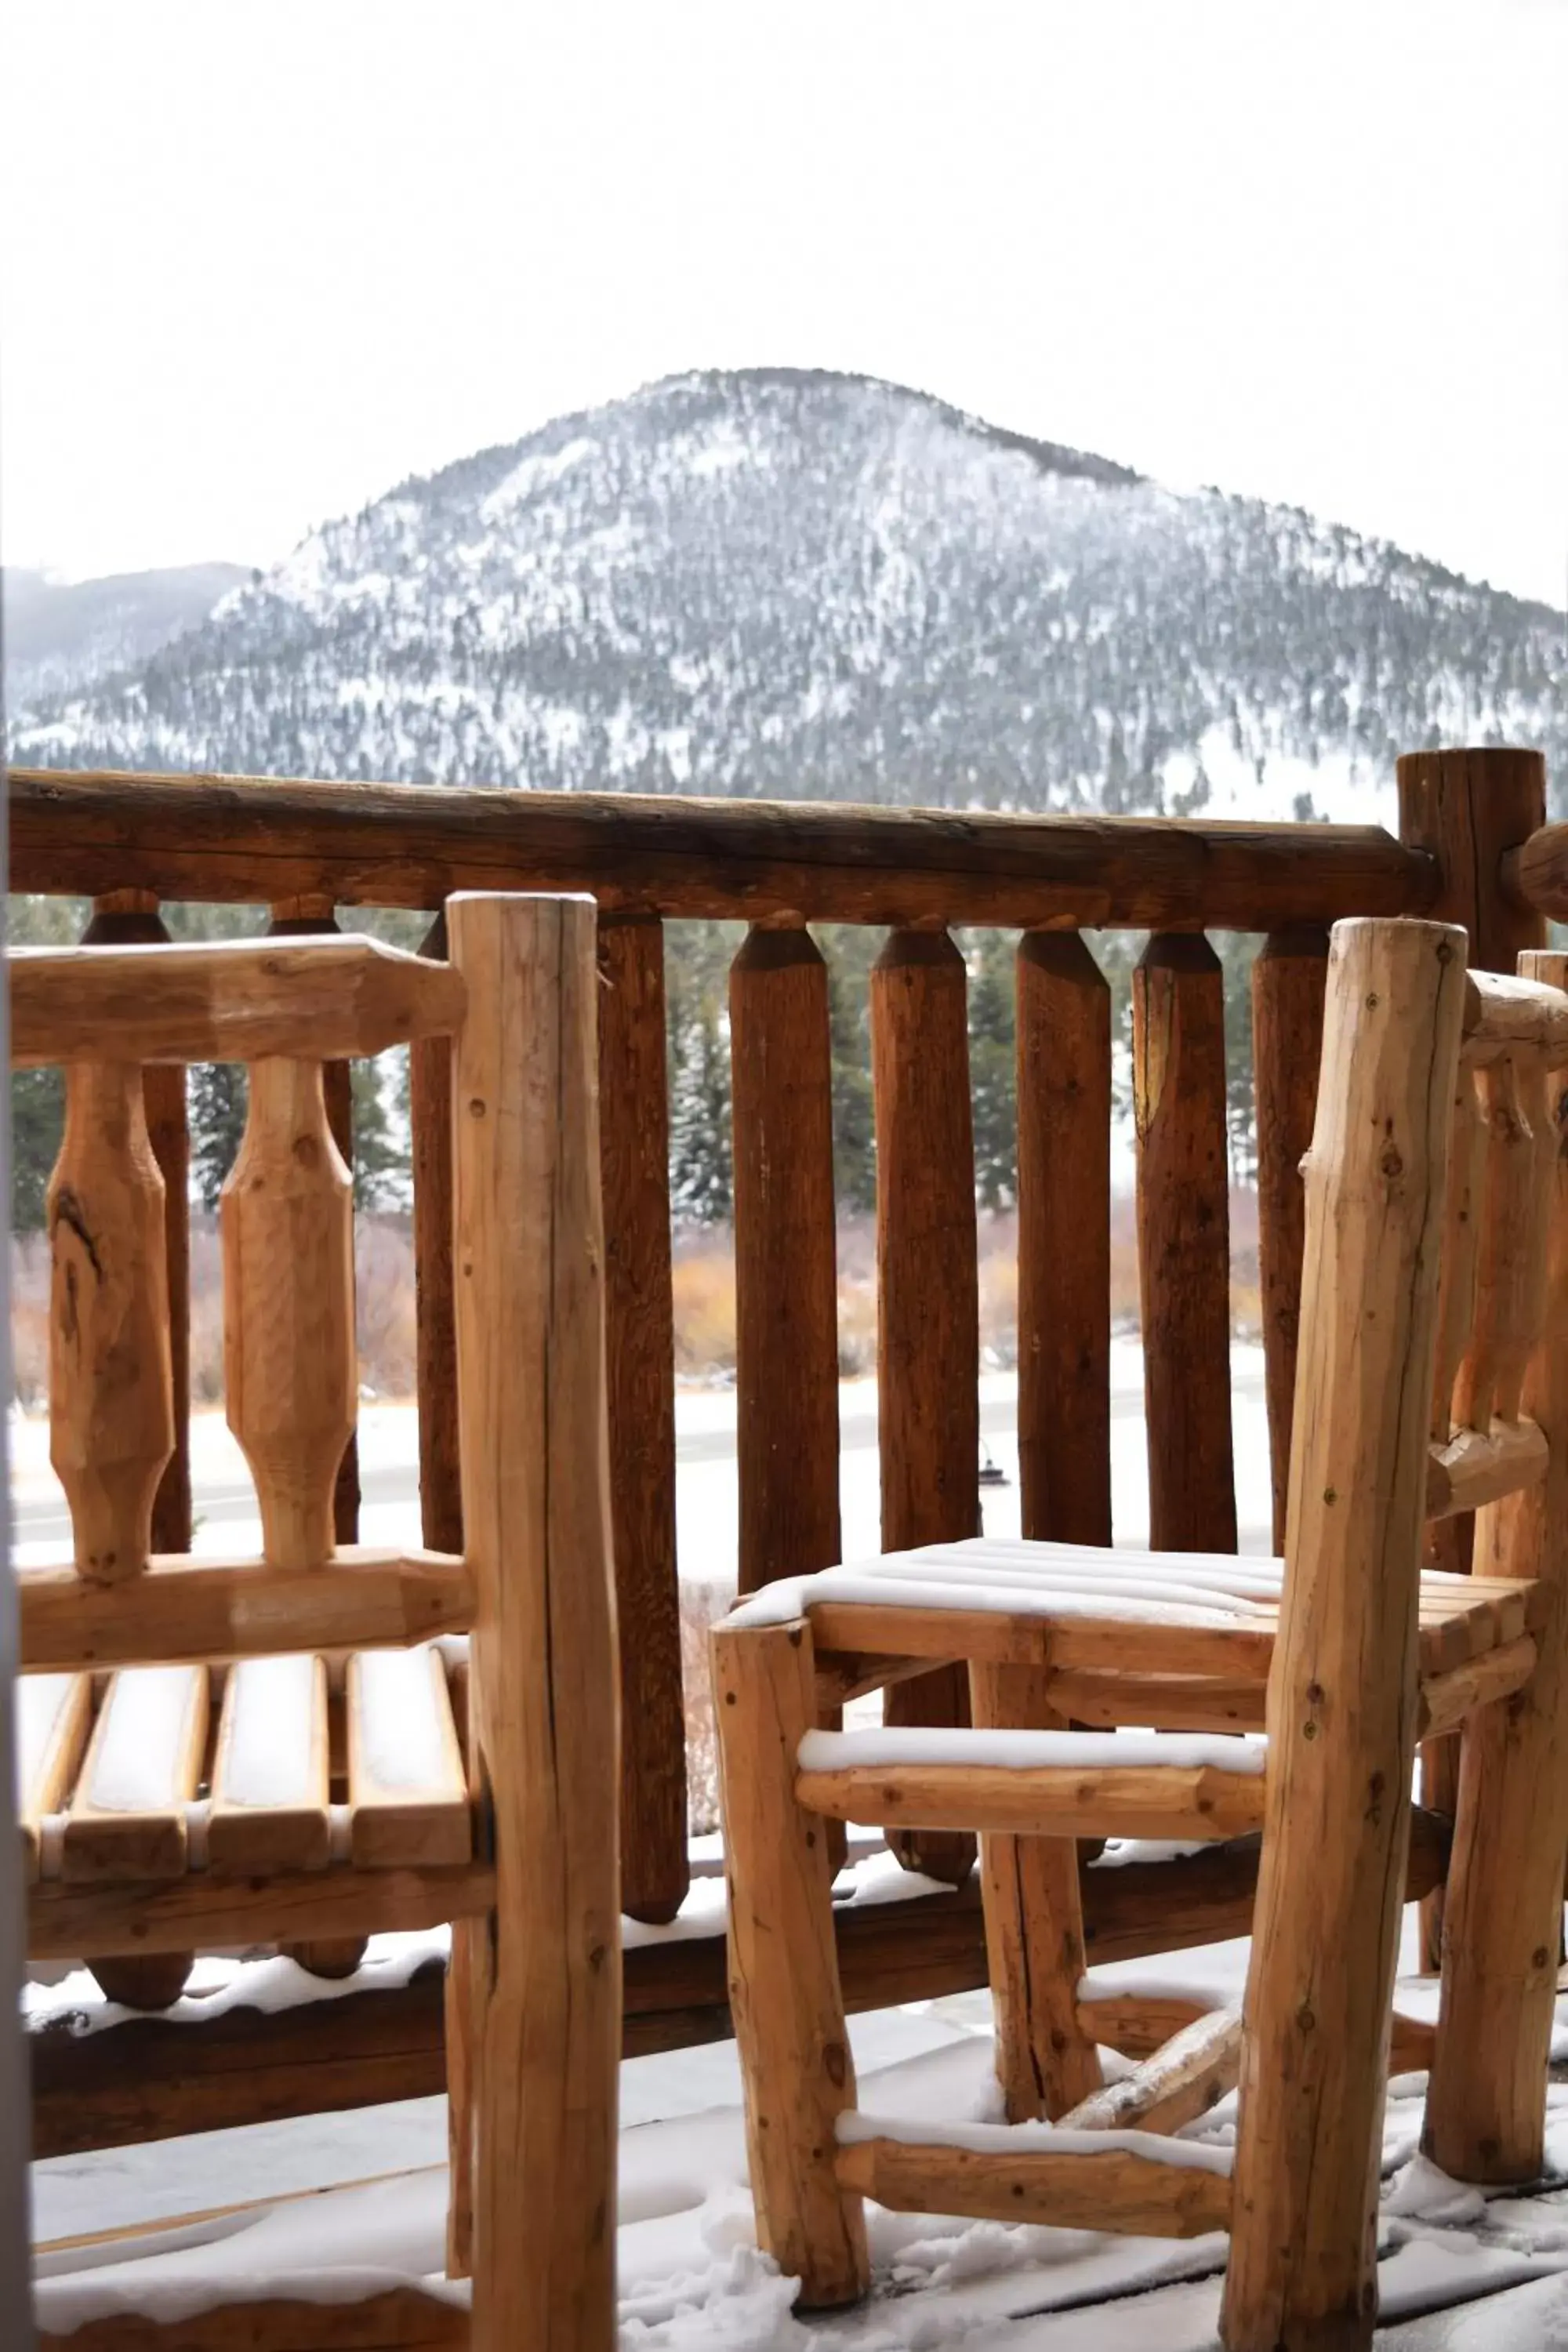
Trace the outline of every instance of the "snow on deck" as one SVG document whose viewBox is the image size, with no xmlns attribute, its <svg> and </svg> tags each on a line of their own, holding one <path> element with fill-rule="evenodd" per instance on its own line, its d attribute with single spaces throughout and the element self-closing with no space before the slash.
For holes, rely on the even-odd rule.
<svg viewBox="0 0 1568 2352">
<path fill-rule="evenodd" d="M 868 2210 L 875 2293 L 855 2312 L 796 2318 L 792 2287 L 755 2248 L 733 2043 L 720 2043 L 630 2061 L 622 2069 L 619 2264 L 623 2352 L 1214 2352 L 1226 2242 L 1218 2235 L 1181 2243 Z M 33 2168 L 39 2242 L 256 2198 L 272 2202 L 137 2242 L 42 2255 L 38 2288 L 40 2320 L 54 2329 L 123 2309 L 189 2315 L 244 2294 L 351 2300 L 403 2283 L 461 2301 L 441 2277 L 446 2193 L 446 2103 L 433 2099 L 45 2162 Z M 1487 2196 L 1447 2181 L 1417 2154 L 1425 2077 L 1392 2084 L 1384 2131 L 1380 2279 L 1388 2352 L 1520 2352 L 1568 2340 L 1568 2084 L 1550 2090 L 1546 2179 L 1536 2194 Z M 988 1996 L 981 1991 L 851 2019 L 861 2113 L 908 2137 L 939 2124 L 973 2144 L 1004 2129 L 992 2075 Z M 1237 1997 L 1246 1970 L 1246 1939 L 1092 1970 L 1085 1992 L 1146 1991 L 1221 2002 Z M 1234 2141 L 1234 2094 L 1180 2136 L 1190 2162 L 1224 2167 Z M 393 1980 L 434 1954 L 430 1938 L 378 1939 L 368 1965 Z M 1430 2008 L 1436 1988 L 1403 1982 L 1398 2001 L 1412 2014 Z M 860 1899 L 878 1899 L 889 1864 L 874 1857 Z M 1554 2055 L 1568 2056 L 1568 1998 L 1560 2004 Z M 1405 1966 L 1414 1957 L 1415 1908 L 1406 1913 Z M 270 1998 L 289 1998 L 281 1961 Z M 708 1882 L 692 1908 L 706 1919 Z"/>
</svg>

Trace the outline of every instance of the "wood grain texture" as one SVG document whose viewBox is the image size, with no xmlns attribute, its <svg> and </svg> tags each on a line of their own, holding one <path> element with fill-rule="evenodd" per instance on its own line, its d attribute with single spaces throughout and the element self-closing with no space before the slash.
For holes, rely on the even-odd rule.
<svg viewBox="0 0 1568 2352">
<path fill-rule="evenodd" d="M 352 1177 L 354 1165 L 353 1105 L 351 1063 L 344 1058 L 323 1061 L 321 1071 L 322 1096 L 328 1128 L 341 1160 Z M 356 1430 L 351 1430 L 339 1461 L 333 1486 L 332 1519 L 336 1543 L 341 1546 L 356 1543 L 359 1532 L 360 1486 Z M 268 939 L 319 937 L 337 933 L 339 928 L 330 900 L 295 898 L 272 906 Z"/>
<path fill-rule="evenodd" d="M 1009 2123 L 1058 2117 L 1099 2088 L 1102 2075 L 1096 2044 L 1079 2030 L 1077 1995 L 1086 1959 L 1076 1843 L 1064 1837 L 1022 1837 L 989 1834 L 980 1841 L 980 1870 L 985 1921 L 989 1982 L 994 2019 L 995 2070 Z M 1049 1670 L 981 1665 L 970 1667 L 972 1710 L 976 1727 L 999 1730 L 1065 1727 L 1049 1703 Z"/>
<path fill-rule="evenodd" d="M 1234 1551 L 1237 1542 L 1229 1373 L 1230 1324 L 1226 1066 L 1221 966 L 1206 939 L 1187 935 L 1157 935 L 1150 940 L 1133 975 L 1133 1087 L 1138 1145 L 1137 1219 L 1143 1340 L 1152 1544 L 1156 1549 Z"/>
<path fill-rule="evenodd" d="M 192 1561 L 188 1555 L 153 1556 L 144 1574 L 127 1588 L 86 1588 L 71 1570 L 26 1570 L 17 1577 L 23 1671 L 217 1660 L 306 1649 L 339 1652 L 362 1647 L 399 1646 L 469 1628 L 473 1613 L 473 1583 L 462 1561 L 448 1556 L 350 1547 L 324 1563 L 301 1569 L 276 1569 L 254 1562 Z"/>
<path fill-rule="evenodd" d="M 374 1055 L 411 1036 L 453 1030 L 463 1016 L 461 989 L 448 971 L 367 938 L 303 939 L 285 950 L 270 941 L 179 942 L 155 950 L 144 945 L 14 950 L 7 956 L 12 992 L 11 1066 L 26 1067 L 105 1057 L 150 1063 L 234 1062 L 297 1055 L 315 1042 L 325 1060 Z M 325 928 L 312 921 L 291 923 L 277 938 Z"/>
<path fill-rule="evenodd" d="M 1545 2084 L 1560 1949 L 1563 1853 L 1568 1844 L 1568 1088 L 1555 1076 L 1530 1096 L 1527 1108 L 1549 1142 L 1550 1223 L 1542 1338 L 1526 1373 L 1522 1402 L 1547 1439 L 1550 1459 L 1544 1480 L 1480 1513 L 1476 1525 L 1476 1563 L 1539 1579 L 1538 1664 L 1527 1685 L 1470 1717 L 1463 1742 L 1453 1865 L 1445 1910 L 1443 1992 L 1423 2145 L 1458 2178 L 1518 2182 L 1539 2172 L 1542 2157 Z M 1540 951 L 1522 960 L 1531 977 L 1562 988 L 1568 983 L 1568 956 Z"/>
<path fill-rule="evenodd" d="M 447 1036 L 413 1041 L 409 1050 L 410 1117 L 414 1209 L 420 1504 L 424 1542 L 432 1549 L 459 1553 L 462 1549 L 462 1513 L 458 1426 L 457 1370 L 452 1255 L 452 1044 Z M 420 954 L 444 962 L 447 954 L 445 912 L 439 912 L 421 946 Z"/>
<path fill-rule="evenodd" d="M 729 988 L 733 1111 L 740 1521 L 739 1590 L 746 1592 L 778 1577 L 813 1572 L 839 1561 L 837 1303 L 827 972 L 820 952 L 804 927 L 752 928 L 731 965 Z"/>
<path fill-rule="evenodd" d="M 50 1458 L 70 1507 L 76 1569 L 82 1579 L 96 1584 L 121 1583 L 140 1576 L 150 1555 L 153 1506 L 174 1444 L 165 1249 L 164 1188 L 146 1129 L 141 1069 L 134 1064 L 81 1063 L 68 1072 L 64 1135 L 47 1189 L 46 1211 L 51 1252 L 49 1357 Z"/>
<path fill-rule="evenodd" d="M 622 1908 L 631 1916 L 658 1924 L 673 1918 L 689 1885 L 684 1715 L 676 1549 L 674 1350 L 668 1179 L 668 1125 L 663 929 L 658 919 L 601 915 L 598 922 L 600 1138 L 604 1204 L 606 1376 L 622 1703 Z"/>
<path fill-rule="evenodd" d="M 1143 2236 L 1186 2239 L 1225 2230 L 1230 2219 L 1232 2190 L 1229 2176 L 1116 2148 L 1090 2154 L 1046 2150 L 982 2152 L 973 2149 L 879 2138 L 856 2142 L 838 2150 L 838 2176 L 844 2186 L 891 2210 Z"/>
<path fill-rule="evenodd" d="M 1520 953 L 1545 945 L 1544 918 L 1525 894 L 1510 861 L 1536 835 L 1545 822 L 1545 761 L 1541 752 L 1503 746 L 1418 751 L 1401 755 L 1396 763 L 1400 840 L 1405 848 L 1430 856 L 1437 884 L 1426 909 L 1434 919 L 1461 925 L 1468 934 L 1470 970 L 1512 974 Z"/>
<path fill-rule="evenodd" d="M 1231 2248 L 1220 2329 L 1228 2352 L 1370 2346 L 1374 2321 L 1377 2178 L 1417 1713 L 1417 1616 L 1427 1433 L 1436 1355 L 1438 1267 L 1466 942 L 1451 926 L 1342 923 L 1331 941 L 1319 1107 L 1307 1173 L 1307 1241 L 1284 1602 L 1268 1691 L 1267 1810 L 1247 2000 Z"/>
<path fill-rule="evenodd" d="M 1283 1550 L 1299 1330 L 1306 1205 L 1300 1165 L 1310 1144 L 1321 1052 L 1328 938 L 1320 927 L 1306 927 L 1268 936 L 1252 966 L 1251 982 L 1258 1170 L 1258 1256 L 1273 1506 L 1273 1545 Z"/>
<path fill-rule="evenodd" d="M 12 888 L 87 894 L 135 880 L 166 898 L 270 902 L 291 891 L 320 892 L 336 902 L 434 908 L 453 889 L 590 889 L 602 899 L 671 915 L 757 917 L 773 912 L 897 926 L 921 921 L 1233 929 L 1425 910 L 1436 887 L 1432 863 L 1374 827 L 1290 826 L 1086 816 L 1058 818 L 638 795 L 496 791 L 457 794 L 438 788 L 191 775 L 163 776 L 12 770 L 10 781 Z"/>
<path fill-rule="evenodd" d="M 855 2105 L 855 2078 L 837 1960 L 826 1830 L 795 1801 L 795 1761 L 801 1739 L 816 1719 L 810 1631 L 798 1624 L 714 1632 L 711 1642 L 729 1897 L 728 1985 L 744 2089 L 748 2165 L 759 2243 L 801 2287 L 800 2303 L 807 2310 L 853 2302 L 870 2284 L 865 2226 L 858 2198 L 843 2194 L 834 2168 L 837 2119 Z"/>
<path fill-rule="evenodd" d="M 342 1864 L 323 1872 L 276 1873 L 263 1879 L 208 1870 L 136 1886 L 114 1876 L 115 1863 L 102 1884 L 41 1883 L 31 1890 L 26 1947 L 30 1957 L 51 1959 L 252 1947 L 259 1943 L 290 1944 L 429 1928 L 459 1918 L 482 1916 L 494 1905 L 495 1872 L 486 1864 L 361 1871 Z"/>
<path fill-rule="evenodd" d="M 1429 909 L 1435 917 L 1463 925 L 1469 938 L 1466 1020 L 1473 1026 L 1474 974 L 1514 974 L 1520 953 L 1545 945 L 1544 918 L 1521 889 L 1520 866 L 1545 816 L 1545 765 L 1539 753 L 1503 746 L 1406 753 L 1396 763 L 1399 832 L 1402 844 L 1430 857 L 1437 884 Z M 1459 1294 L 1444 1304 L 1440 1359 L 1441 1406 L 1449 1404 L 1465 1345 L 1449 1343 L 1460 1329 L 1468 1340 L 1479 1223 L 1464 1218 L 1464 1201 L 1452 1198 L 1450 1229 L 1445 1249 L 1445 1282 L 1451 1268 Z M 1426 1801 L 1452 1815 L 1458 1799 L 1458 1743 L 1435 1739 L 1421 1756 L 1421 1784 Z M 1428 1529 L 1427 1556 L 1430 1564 L 1456 1572 L 1468 1571 L 1473 1551 L 1475 1519 L 1467 1513 L 1447 1518 Z M 1423 1965 L 1435 1970 L 1440 1962 L 1443 1890 L 1438 1888 L 1423 1909 Z M 1461 1076 L 1456 1095 L 1468 1097 L 1459 1117 L 1479 1149 L 1482 1140 L 1475 1113 L 1474 1084 Z M 1480 1171 L 1466 1154 L 1452 1171 L 1457 1191 L 1474 1181 L 1471 1205 L 1479 1199 Z M 1432 1436 L 1446 1444 L 1450 1433 L 1436 1409 Z"/>
<path fill-rule="evenodd" d="M 1243 2028 L 1239 2005 L 1206 2012 L 1180 2029 L 1130 2075 L 1095 2091 L 1060 2119 L 1064 2130 L 1128 2130 L 1173 2133 L 1204 2115 L 1234 2087 L 1239 2075 Z"/>
<path fill-rule="evenodd" d="M 1030 931 L 1019 942 L 1016 969 L 1018 1223 L 1018 1434 L 1022 1533 L 1028 1538 L 1103 1545 L 1111 1540 L 1110 1405 L 1110 1003 L 1109 985 L 1077 933 Z"/>
<path fill-rule="evenodd" d="M 320 1064 L 273 1058 L 251 1065 L 248 1116 L 241 1149 L 220 1197 L 225 1294 L 225 1363 L 227 1419 L 255 1477 L 266 1559 L 278 1568 L 310 1569 L 330 1559 L 335 1545 L 335 1482 L 357 1413 L 357 1360 L 354 1347 L 352 1181 L 328 1128 Z"/>
<path fill-rule="evenodd" d="M 185 1071 L 177 1065 L 152 1065 L 143 1068 L 143 1105 L 150 1143 L 164 1183 L 165 1271 L 168 1298 L 170 1361 L 174 1445 L 153 1500 L 151 1547 L 157 1552 L 188 1551 L 192 1534 L 189 1443 L 190 1386 L 189 1142 Z M 82 940 L 82 945 L 157 945 L 170 937 L 152 898 L 132 907 L 120 902 L 146 895 L 121 891 L 98 899 Z"/>
<path fill-rule="evenodd" d="M 40 1827 L 44 1817 L 60 1809 L 74 1780 L 91 1722 L 92 1682 L 85 1674 L 18 1678 L 16 1688 L 16 1781 L 17 1815 L 22 1839 L 24 1877 L 29 1884 L 38 1875 Z"/>
<path fill-rule="evenodd" d="M 612 2352 L 616 2336 L 615 2176 L 620 2032 L 619 1705 L 605 1412 L 595 916 L 589 901 L 456 896 L 447 908 L 452 959 L 468 984 L 468 1013 L 457 1046 L 455 1265 L 466 1548 L 478 1591 L 469 1688 L 470 1780 L 494 1838 L 495 1911 L 489 1948 L 474 1988 L 473 2070 L 477 2126 L 473 2242 L 474 2352 Z"/>
<path fill-rule="evenodd" d="M 858 1764 L 799 1772 L 795 1785 L 797 1801 L 809 1811 L 849 1822 L 901 1824 L 933 1830 L 963 1829 L 1068 1839 L 1117 1837 L 1162 1841 L 1225 1839 L 1258 1829 L 1264 1814 L 1263 1775 L 1207 1766 L 1007 1767 L 992 1765 L 903 1763 L 894 1766 Z"/>
<path fill-rule="evenodd" d="M 973 1144 L 968 1065 L 965 966 L 946 932 L 902 930 L 892 933 L 870 974 L 870 1013 L 878 1160 L 879 1412 L 882 1549 L 889 1551 L 972 1536 L 979 1532 L 978 1292 Z M 951 1668 L 898 1685 L 885 1701 L 886 1719 L 892 1724 L 962 1723 L 968 1718 L 968 1685 L 962 1669 Z M 961 1883 L 974 1864 L 975 1843 L 971 1837 L 910 1834 L 895 1829 L 889 1842 L 904 1866 L 952 1884 Z"/>
</svg>

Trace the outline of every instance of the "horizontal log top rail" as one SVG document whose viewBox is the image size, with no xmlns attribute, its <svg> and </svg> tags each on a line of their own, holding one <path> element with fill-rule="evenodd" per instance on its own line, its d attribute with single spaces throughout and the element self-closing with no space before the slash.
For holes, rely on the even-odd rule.
<svg viewBox="0 0 1568 2352">
<path fill-rule="evenodd" d="M 11 1059 L 17 1068 L 78 1061 L 188 1064 L 295 1056 L 329 1060 L 374 1055 L 398 1043 L 456 1031 L 462 1020 L 466 991 L 460 975 L 452 968 L 361 937 L 295 937 L 253 941 L 15 950 L 7 958 L 11 994 Z"/>
<path fill-rule="evenodd" d="M 585 889 L 607 905 L 686 917 L 795 917 L 899 926 L 926 923 L 1265 929 L 1351 915 L 1422 914 L 1440 888 L 1436 859 L 1373 826 L 1261 824 L 1090 815 L 1052 816 L 617 794 L 559 793 L 224 777 L 14 770 L 10 779 L 11 887 L 45 893 L 98 895 L 133 884 L 170 899 L 275 903 L 294 896 L 428 909 L 457 889 Z"/>
</svg>

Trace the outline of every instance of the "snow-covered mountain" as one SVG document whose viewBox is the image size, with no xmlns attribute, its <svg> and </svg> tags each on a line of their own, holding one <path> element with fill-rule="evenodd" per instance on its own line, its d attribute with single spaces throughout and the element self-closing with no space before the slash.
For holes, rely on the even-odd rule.
<svg viewBox="0 0 1568 2352">
<path fill-rule="evenodd" d="M 859 376 L 760 369 L 681 376 L 456 464 L 314 533 L 270 575 L 232 591 L 208 620 L 130 667 L 15 712 L 12 753 L 19 761 L 967 805 L 1385 816 L 1394 752 L 1435 740 L 1517 740 L 1542 746 L 1568 778 L 1564 618 L 1305 512 L 1211 491 L 1178 495 L 1110 461 L 999 430 L 918 393 Z"/>
<path fill-rule="evenodd" d="M 37 571 L 6 566 L 3 580 L 5 678 L 7 698 L 14 709 L 81 687 L 151 655 L 182 631 L 205 619 L 226 593 L 248 576 L 240 566 L 215 562 L 62 583 Z"/>
</svg>

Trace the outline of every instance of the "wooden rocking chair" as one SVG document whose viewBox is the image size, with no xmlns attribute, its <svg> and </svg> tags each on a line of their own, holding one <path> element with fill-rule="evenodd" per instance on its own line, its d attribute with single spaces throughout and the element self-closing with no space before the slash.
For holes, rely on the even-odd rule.
<svg viewBox="0 0 1568 2352">
<path fill-rule="evenodd" d="M 607 2352 L 615 2339 L 615 2196 L 620 2027 L 617 1706 L 603 1382 L 595 907 L 589 899 L 459 895 L 448 901 L 449 964 L 349 937 L 81 950 L 11 956 L 13 1064 L 66 1066 L 67 1133 L 52 1185 L 51 1453 L 72 1511 L 75 1567 L 21 1573 L 23 1829 L 33 1955 L 89 1958 L 301 1944 L 456 1922 L 447 2000 L 452 2167 L 448 2273 L 470 2276 L 476 2352 Z M 465 1548 L 462 1557 L 334 1548 L 332 1485 L 356 1412 L 351 1187 L 323 1114 L 321 1064 L 442 1033 L 453 1035 L 456 1299 Z M 174 1440 L 162 1187 L 144 1122 L 142 1066 L 215 1061 L 249 1065 L 248 1126 L 222 1202 L 227 1414 L 255 1475 L 263 1557 L 216 1563 L 149 1555 L 152 1500 Z M 172 2344 L 436 2341 L 392 2310 L 255 2304 L 169 2328 Z M 438 1636 L 471 1628 L 464 1769 Z M 338 1692 L 347 1717 L 346 1757 L 331 1765 Z M 119 2343 L 113 2321 L 61 2342 Z"/>
<path fill-rule="evenodd" d="M 929 1548 L 766 1589 L 744 1601 L 713 1635 L 731 1915 L 731 1970 L 759 2237 L 815 2306 L 853 2301 L 868 2284 L 863 2197 L 896 2209 L 1172 2236 L 1229 2230 L 1222 2331 L 1230 2352 L 1366 2346 L 1374 2326 L 1376 2195 L 1415 1744 L 1462 1724 L 1464 1743 L 1425 2144 L 1445 2171 L 1482 2183 L 1527 2179 L 1540 2169 L 1568 1831 L 1568 1191 L 1558 1072 L 1568 1065 L 1567 958 L 1531 954 L 1523 981 L 1466 974 L 1464 932 L 1431 922 L 1358 920 L 1334 929 L 1316 1129 L 1306 1169 L 1308 1226 L 1285 1563 L 981 1540 Z M 997 2067 L 1008 2125 L 928 2130 L 858 2113 L 830 1914 L 829 1822 L 980 1831 Z M 1263 1839 L 1245 2011 L 1205 2017 L 1109 2089 L 1077 1993 L 1083 1960 L 1075 1837 L 1215 1839 L 1259 1829 Z M 974 1730 L 819 1731 L 823 1710 L 941 1661 L 968 1662 Z M 1478 1510 L 1473 1577 L 1422 1572 L 1423 1519 Z M 1167 2137 L 1240 2081 L 1236 2150 Z"/>
</svg>

